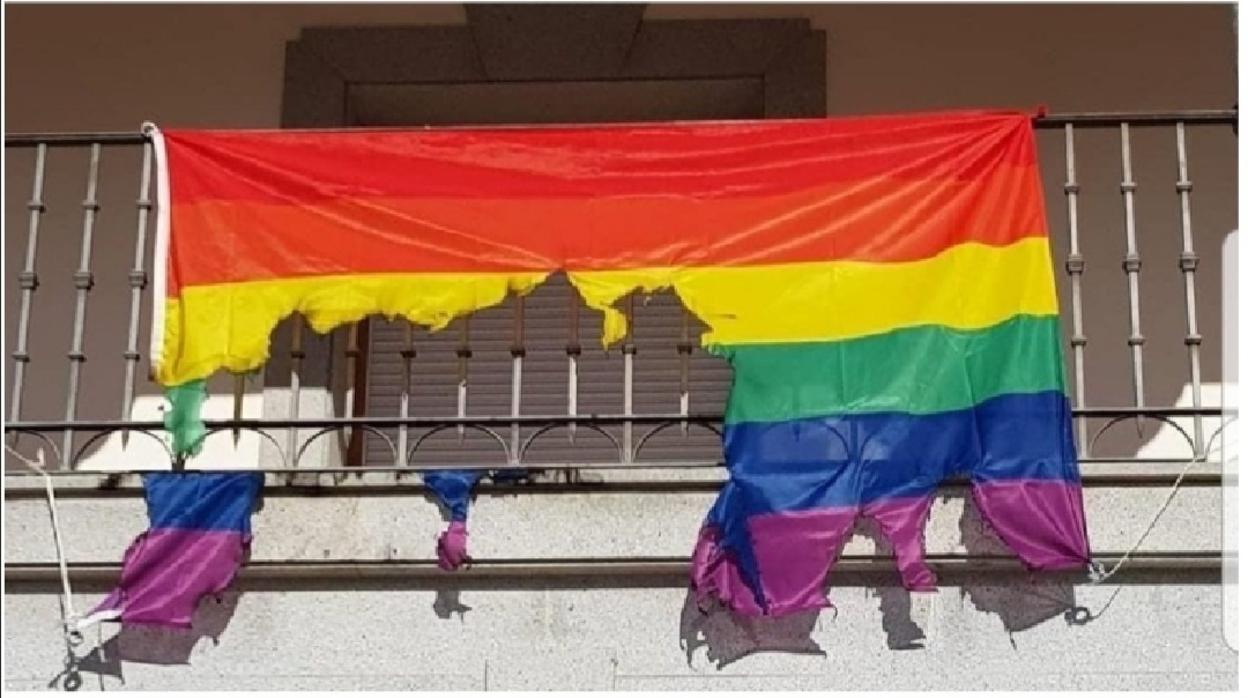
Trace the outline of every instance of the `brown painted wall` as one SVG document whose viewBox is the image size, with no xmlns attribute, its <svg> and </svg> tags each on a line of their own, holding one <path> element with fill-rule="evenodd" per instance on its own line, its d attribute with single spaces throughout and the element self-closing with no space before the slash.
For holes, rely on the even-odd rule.
<svg viewBox="0 0 1248 698">
<path fill-rule="evenodd" d="M 1054 110 L 1160 109 L 1198 106 L 1225 107 L 1235 102 L 1233 30 L 1231 5 L 747 5 L 664 5 L 649 6 L 646 19 L 781 17 L 805 17 L 828 34 L 829 114 L 973 106 L 1029 106 L 1044 103 Z M 295 38 L 302 26 L 341 24 L 463 24 L 464 16 L 460 5 L 282 5 L 262 6 L 95 5 L 15 6 L 7 8 L 5 80 L 8 92 L 5 113 L 9 130 L 131 129 L 147 118 L 181 126 L 272 127 L 278 122 L 284 41 Z"/>
</svg>

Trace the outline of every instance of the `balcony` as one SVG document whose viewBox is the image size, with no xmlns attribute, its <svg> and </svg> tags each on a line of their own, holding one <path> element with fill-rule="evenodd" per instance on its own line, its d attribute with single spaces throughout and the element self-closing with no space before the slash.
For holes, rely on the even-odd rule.
<svg viewBox="0 0 1248 698">
<path fill-rule="evenodd" d="M 255 375 L 214 377 L 205 411 L 210 429 L 202 455 L 175 464 L 160 420 L 163 400 L 145 355 L 151 304 L 153 182 L 151 145 L 137 134 L 9 134 L 7 192 L 10 375 L 6 380 L 6 444 L 30 458 L 42 450 L 58 495 L 66 498 L 61 534 L 76 547 L 65 570 L 78 591 L 103 592 L 118 575 L 117 556 L 141 525 L 138 472 L 155 469 L 245 467 L 265 470 L 269 503 L 257 519 L 257 544 L 239 587 L 273 604 L 289 590 L 381 595 L 395 588 L 435 589 L 438 615 L 462 612 L 458 591 L 511 593 L 550 589 L 612 592 L 657 617 L 671 612 L 654 590 L 686 585 L 690 539 L 723 479 L 718 424 L 729 379 L 727 365 L 698 348 L 699 325 L 668 293 L 622 300 L 631 332 L 622 345 L 601 350 L 598 323 L 562 277 L 436 333 L 377 317 L 320 337 L 295 318 L 278 329 L 269 365 Z M 1235 227 L 1235 111 L 1050 115 L 1036 121 L 1065 332 L 1070 341 L 1066 358 L 1095 560 L 1108 566 L 1133 553 L 1118 581 L 1171 586 L 1199 601 L 1221 569 L 1217 519 L 1223 431 L 1220 267 L 1223 237 Z M 1015 633 L 1062 614 L 1072 626 L 1096 621 L 1117 598 L 1075 588 L 1079 574 L 1021 581 L 1022 568 L 956 495 L 965 483 L 949 482 L 934 508 L 927 541 L 931 566 L 946 584 Z M 6 551 L 6 583 L 19 594 L 45 595 L 62 579 L 44 518 L 44 483 L 11 457 L 6 460 L 6 523 L 19 532 Z M 450 578 L 433 565 L 430 538 L 441 525 L 434 505 L 421 501 L 420 470 L 469 467 L 494 472 L 473 512 L 475 564 Z M 888 549 L 878 541 L 855 539 L 836 562 L 833 584 L 870 587 L 880 600 L 889 649 L 932 630 L 896 583 Z M 739 639 L 728 624 L 693 612 L 687 598 L 680 620 L 680 635 L 722 657 Z M 1178 490 L 1175 506 L 1145 547 L 1136 539 L 1171 486 Z M 234 610 L 205 606 L 209 625 L 225 626 Z M 792 623 L 798 641 L 812 631 Z"/>
<path fill-rule="evenodd" d="M 505 472 L 504 479 L 555 482 L 720 480 L 719 418 L 729 378 L 727 365 L 697 346 L 701 328 L 670 294 L 634 295 L 623 302 L 631 332 L 621 345 L 601 350 L 597 320 L 562 277 L 555 277 L 532 294 L 460 320 L 438 334 L 378 316 L 320 337 L 294 317 L 277 332 L 270 364 L 255 375 L 214 378 L 205 412 L 210 430 L 202 456 L 174 464 L 159 417 L 164 406 L 143 351 L 149 330 L 153 192 L 151 145 L 140 134 L 8 134 L 9 267 L 11 371 L 6 383 L 7 442 L 29 456 L 41 447 L 56 472 L 257 466 L 276 475 L 473 467 Z M 1235 225 L 1233 162 L 1235 111 L 1050 115 L 1036 120 L 1069 353 L 1067 359 L 1081 460 L 1090 483 L 1168 477 L 1164 463 L 1217 461 L 1221 426 L 1219 279 L 1220 241 Z"/>
</svg>

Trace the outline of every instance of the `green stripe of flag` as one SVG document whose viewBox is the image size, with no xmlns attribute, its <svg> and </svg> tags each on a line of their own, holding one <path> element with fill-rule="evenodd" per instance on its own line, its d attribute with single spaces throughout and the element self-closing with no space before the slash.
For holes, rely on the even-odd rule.
<svg viewBox="0 0 1248 698">
<path fill-rule="evenodd" d="M 1018 315 L 1000 324 L 980 330 L 967 331 L 938 326 L 914 327 L 847 341 L 724 345 L 710 349 L 733 362 L 734 378 L 726 412 L 726 422 L 766 422 L 853 413 L 892 412 L 923 414 L 964 409 L 997 395 L 1065 389 L 1057 316 Z"/>
</svg>

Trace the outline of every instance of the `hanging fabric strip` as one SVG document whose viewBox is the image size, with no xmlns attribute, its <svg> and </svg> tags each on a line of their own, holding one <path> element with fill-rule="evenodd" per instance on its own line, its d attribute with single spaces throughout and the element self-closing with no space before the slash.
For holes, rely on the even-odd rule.
<svg viewBox="0 0 1248 698">
<path fill-rule="evenodd" d="M 446 513 L 448 521 L 447 529 L 438 537 L 436 548 L 439 567 L 444 570 L 451 571 L 458 569 L 470 559 L 467 552 L 468 533 L 467 522 L 472 488 L 486 474 L 479 470 L 440 470 L 424 472 L 423 478 L 426 485 L 439 501 Z"/>
<path fill-rule="evenodd" d="M 189 629 L 194 611 L 203 597 L 226 590 L 245 559 L 251 543 L 250 518 L 264 482 L 262 473 L 186 472 L 145 474 L 143 480 L 150 528 L 135 539 L 125 553 L 121 575 L 117 586 L 90 614 L 97 619 L 119 618 L 124 624 L 146 624 Z"/>
</svg>

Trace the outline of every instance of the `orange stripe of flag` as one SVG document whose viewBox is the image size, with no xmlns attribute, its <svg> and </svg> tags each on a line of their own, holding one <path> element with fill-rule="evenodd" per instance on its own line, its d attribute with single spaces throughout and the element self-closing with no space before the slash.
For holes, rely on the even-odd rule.
<svg viewBox="0 0 1248 698">
<path fill-rule="evenodd" d="M 1044 209 L 1029 181 L 1036 174 L 1032 168 L 1002 167 L 989 177 L 971 181 L 942 180 L 898 181 L 888 178 L 826 184 L 820 187 L 776 196 L 710 200 L 677 196 L 609 197 L 583 200 L 503 199 L 358 199 L 288 205 L 247 202 L 203 202 L 173 207 L 173 251 L 168 295 L 176 295 L 180 286 L 330 274 L 406 272 L 477 272 L 623 269 L 660 266 L 724 266 L 841 260 L 892 262 L 925 259 L 964 241 L 1004 246 L 1024 237 L 1045 235 Z"/>
</svg>

